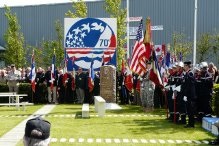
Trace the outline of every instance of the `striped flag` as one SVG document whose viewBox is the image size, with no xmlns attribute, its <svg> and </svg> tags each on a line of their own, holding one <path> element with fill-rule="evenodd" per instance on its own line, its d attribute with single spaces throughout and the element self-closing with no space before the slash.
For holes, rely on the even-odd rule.
<svg viewBox="0 0 219 146">
<path fill-rule="evenodd" d="M 150 71 L 150 79 L 153 83 L 154 82 L 155 85 L 158 85 L 163 86 L 163 85 L 160 72 L 156 56 L 155 52 L 153 50 L 152 55 L 153 60 L 152 63 L 152 69 Z"/>
<path fill-rule="evenodd" d="M 94 73 L 93 64 L 94 62 L 92 58 L 91 65 L 89 71 L 89 75 L 88 82 L 89 92 L 92 92 L 94 87 Z"/>
<path fill-rule="evenodd" d="M 52 60 L 52 64 L 51 75 L 51 87 L 50 85 L 51 90 L 53 90 L 55 77 L 56 76 L 55 71 L 55 62 L 56 58 L 54 53 Z"/>
<path fill-rule="evenodd" d="M 35 81 L 36 75 L 35 66 L 34 53 L 34 49 L 33 52 L 31 60 L 31 71 L 30 75 L 31 81 L 31 87 L 33 92 L 35 92 Z"/>
<path fill-rule="evenodd" d="M 133 49 L 132 57 L 130 65 L 130 69 L 134 72 L 142 76 L 146 71 L 146 61 L 145 54 L 146 50 L 145 46 L 143 42 L 143 20 L 141 20 L 138 29 L 136 37 L 136 41 Z"/>
</svg>

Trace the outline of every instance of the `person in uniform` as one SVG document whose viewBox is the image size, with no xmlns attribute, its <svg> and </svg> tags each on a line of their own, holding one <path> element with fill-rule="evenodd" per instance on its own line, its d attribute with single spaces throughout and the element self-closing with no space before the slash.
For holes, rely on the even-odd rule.
<svg viewBox="0 0 219 146">
<path fill-rule="evenodd" d="M 60 70 L 59 72 L 58 79 L 58 83 L 57 87 L 58 91 L 58 96 L 59 94 L 58 101 L 60 103 L 65 103 L 66 99 L 65 101 L 65 97 L 66 83 L 64 77 L 63 70 Z M 67 80 L 67 77 L 66 78 Z"/>
<path fill-rule="evenodd" d="M 136 105 L 141 105 L 140 92 L 140 76 L 138 74 L 134 73 L 133 74 L 133 87 L 134 93 L 133 104 Z"/>
<path fill-rule="evenodd" d="M 120 102 L 120 104 L 125 104 L 125 100 L 124 93 L 125 95 L 125 90 L 123 86 L 124 86 L 124 77 L 121 71 L 118 71 L 117 74 L 117 80 L 116 84 L 118 95 Z"/>
<path fill-rule="evenodd" d="M 196 91 L 198 96 L 197 97 L 197 101 L 198 117 L 199 121 L 202 121 L 202 119 L 204 116 L 207 117 L 211 117 L 212 111 L 211 104 L 213 89 L 213 84 L 214 82 L 212 77 L 208 72 L 208 66 L 207 62 L 201 62 L 200 64 L 201 70 L 199 78 L 197 78 L 198 86 L 198 90 Z"/>
<path fill-rule="evenodd" d="M 20 71 L 16 70 L 16 68 L 14 64 L 12 64 L 11 67 L 11 69 L 9 73 L 8 72 L 7 80 L 8 82 L 7 83 L 9 88 L 9 92 L 14 92 L 18 93 L 19 83 L 20 78 L 21 80 L 21 75 Z"/>
<path fill-rule="evenodd" d="M 178 92 L 177 90 L 176 93 L 176 114 L 177 112 L 176 121 L 174 122 L 181 124 L 186 124 L 186 111 L 185 102 L 184 102 L 181 90 L 181 86 L 183 82 L 183 71 L 184 63 L 182 62 L 178 62 L 177 67 L 176 82 L 176 88 L 179 87 L 180 87 Z"/>
<path fill-rule="evenodd" d="M 168 78 L 168 82 L 166 86 L 165 86 L 167 98 L 168 105 L 169 117 L 167 119 L 173 122 L 174 118 L 174 107 L 173 92 L 173 87 L 175 86 L 175 82 L 174 77 L 175 77 L 177 72 L 176 73 L 176 68 L 175 63 L 171 68 L 169 68 L 168 72 L 169 74 Z"/>
<path fill-rule="evenodd" d="M 153 83 L 150 79 L 150 78 L 151 62 L 147 62 L 146 69 L 147 67 L 147 71 L 146 74 L 142 77 L 141 84 L 141 94 L 140 92 L 142 107 L 143 107 L 145 111 L 149 111 L 153 110 L 154 106 L 154 98 L 153 100 L 154 94 L 154 87 Z"/>
<path fill-rule="evenodd" d="M 194 128 L 195 124 L 194 116 L 196 105 L 195 107 L 196 102 L 196 98 L 195 83 L 195 78 L 193 73 L 191 69 L 191 61 L 188 61 L 184 62 L 184 76 L 183 83 L 181 87 L 183 99 L 185 102 L 187 112 L 188 116 L 188 123 L 183 127 L 188 128 Z"/>
<path fill-rule="evenodd" d="M 81 67 L 79 67 L 78 71 L 75 78 L 76 92 L 77 97 L 78 99 L 78 103 L 82 104 L 84 102 L 85 94 L 85 81 L 86 83 L 85 78 L 85 73 L 84 75 L 83 71 Z"/>
<path fill-rule="evenodd" d="M 37 70 L 35 81 L 36 85 L 35 84 L 35 89 L 34 98 L 35 96 L 34 101 L 34 103 L 41 103 L 45 102 L 45 89 L 46 87 L 45 86 L 47 85 L 43 84 L 45 80 L 45 73 L 44 73 L 42 68 L 40 66 Z"/>
<path fill-rule="evenodd" d="M 57 99 L 56 100 L 56 96 L 57 92 L 56 94 L 57 89 L 56 91 L 57 81 L 58 77 L 57 72 L 55 74 L 53 78 L 51 74 L 52 73 L 51 70 L 53 68 L 49 67 L 48 68 L 48 69 L 46 73 L 45 74 L 45 80 L 47 85 L 48 97 L 48 103 L 56 103 Z"/>
</svg>

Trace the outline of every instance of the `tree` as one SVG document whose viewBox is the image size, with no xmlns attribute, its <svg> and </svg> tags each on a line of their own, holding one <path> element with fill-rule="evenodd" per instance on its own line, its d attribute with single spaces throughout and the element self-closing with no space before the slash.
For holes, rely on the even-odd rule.
<svg viewBox="0 0 219 146">
<path fill-rule="evenodd" d="M 117 65 L 119 70 L 121 70 L 122 60 L 124 59 L 125 53 L 124 46 L 126 42 L 126 37 L 125 39 L 126 33 L 126 14 L 126 9 L 122 9 L 121 6 L 121 0 L 105 0 L 105 4 L 104 7 L 106 11 L 107 12 L 109 13 L 111 18 L 117 18 Z"/>
<path fill-rule="evenodd" d="M 187 40 L 185 34 L 181 33 L 179 33 L 175 32 L 172 36 L 172 42 L 170 48 L 171 46 L 171 50 L 169 50 L 173 53 L 171 54 L 177 57 L 178 60 L 179 58 L 180 53 L 182 54 L 183 58 L 187 58 L 188 56 L 188 54 L 192 54 L 192 43 Z"/>
<path fill-rule="evenodd" d="M 201 62 L 206 60 L 210 57 L 208 56 L 210 51 L 212 47 L 212 36 L 210 34 L 206 33 L 207 34 L 202 34 L 200 38 L 197 43 L 197 54 L 198 62 Z"/>
<path fill-rule="evenodd" d="M 82 0 L 78 0 L 78 2 L 73 2 L 72 7 L 74 12 L 73 12 L 69 10 L 67 11 L 69 12 L 65 13 L 65 15 L 71 18 L 83 18 L 87 17 L 87 8 L 86 3 Z"/>
<path fill-rule="evenodd" d="M 5 16 L 7 17 L 8 21 L 8 28 L 5 34 L 4 33 L 4 37 L 6 44 L 6 50 L 4 56 L 6 64 L 10 64 L 12 63 L 16 65 L 18 67 L 22 67 L 26 65 L 25 57 L 24 42 L 24 37 L 22 33 L 20 31 L 20 26 L 19 26 L 16 14 L 12 14 L 11 10 L 9 7 L 5 6 L 5 11 L 6 9 Z"/>
</svg>

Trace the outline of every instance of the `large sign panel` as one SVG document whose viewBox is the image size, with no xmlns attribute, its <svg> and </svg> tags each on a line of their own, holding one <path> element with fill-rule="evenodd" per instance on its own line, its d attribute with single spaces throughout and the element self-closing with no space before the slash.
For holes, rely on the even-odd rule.
<svg viewBox="0 0 219 146">
<path fill-rule="evenodd" d="M 93 69 L 99 69 L 102 64 L 112 64 L 116 66 L 116 58 L 117 36 L 117 22 L 115 18 L 65 18 L 64 23 L 64 45 L 67 56 L 67 67 L 70 71 L 79 67 L 81 67 L 84 69 L 89 69 L 91 66 L 91 62 L 93 61 Z"/>
</svg>

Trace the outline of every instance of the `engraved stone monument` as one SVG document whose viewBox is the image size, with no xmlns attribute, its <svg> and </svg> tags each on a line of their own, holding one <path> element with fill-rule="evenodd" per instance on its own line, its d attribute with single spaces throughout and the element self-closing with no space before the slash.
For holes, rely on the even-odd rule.
<svg viewBox="0 0 219 146">
<path fill-rule="evenodd" d="M 115 103 L 116 101 L 116 67 L 115 67 L 111 65 L 105 65 L 100 68 L 100 96 L 105 99 L 107 103 L 113 103 L 111 102 Z"/>
</svg>

